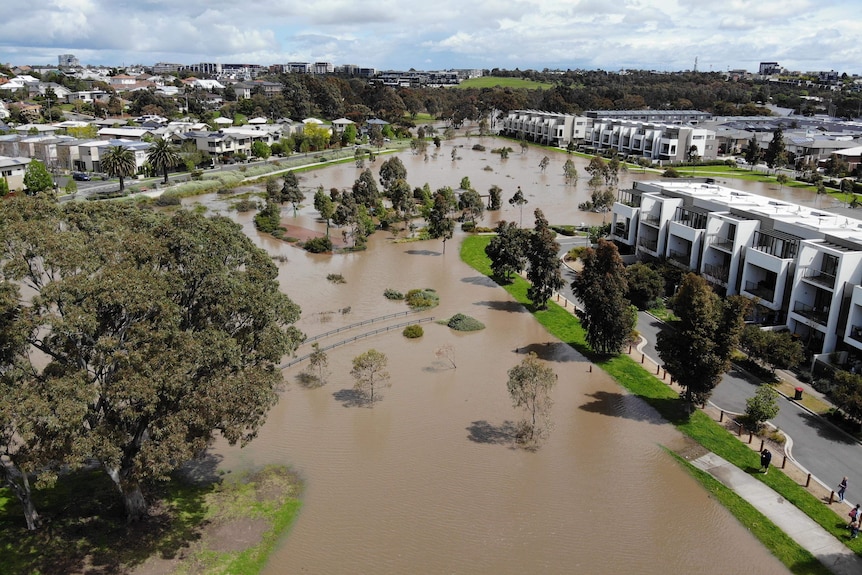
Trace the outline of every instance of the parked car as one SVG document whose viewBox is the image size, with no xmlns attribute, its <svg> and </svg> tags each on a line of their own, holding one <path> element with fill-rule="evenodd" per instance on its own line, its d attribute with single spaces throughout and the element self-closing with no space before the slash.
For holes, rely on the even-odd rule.
<svg viewBox="0 0 862 575">
<path fill-rule="evenodd" d="M 74 172 L 72 175 L 73 180 L 78 181 L 90 181 L 91 179 L 89 175 L 85 173 L 78 172 Z"/>
</svg>

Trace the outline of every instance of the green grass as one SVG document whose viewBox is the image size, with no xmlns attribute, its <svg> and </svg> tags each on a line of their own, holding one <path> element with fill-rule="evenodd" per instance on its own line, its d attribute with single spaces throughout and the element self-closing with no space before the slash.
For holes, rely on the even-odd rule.
<svg viewBox="0 0 862 575">
<path fill-rule="evenodd" d="M 759 468 L 759 455 L 736 438 L 702 411 L 696 411 L 689 416 L 685 405 L 670 387 L 646 371 L 627 355 L 605 356 L 595 354 L 586 343 L 585 333 L 577 319 L 570 312 L 553 302 L 549 302 L 547 310 L 534 311 L 534 316 L 549 332 L 581 353 L 609 374 L 622 386 L 648 403 L 666 419 L 686 435 L 769 486 L 858 554 L 862 554 L 862 539 L 846 540 L 846 522 L 816 497 L 784 474 L 779 472 L 766 475 L 755 473 Z M 492 236 L 472 236 L 464 239 L 461 248 L 461 258 L 480 273 L 491 276 L 490 263 L 483 250 Z M 516 275 L 511 283 L 501 286 L 516 300 L 532 310 L 531 302 L 526 296 L 529 282 Z"/>
<path fill-rule="evenodd" d="M 465 80 L 459 84 L 458 88 L 493 88 L 493 87 L 534 89 L 551 89 L 555 84 L 542 82 L 536 82 L 531 80 L 519 78 L 488 76 L 483 76 L 478 78 L 472 78 Z"/>
<path fill-rule="evenodd" d="M 86 564 L 101 572 L 117 572 L 140 565 L 150 557 L 174 558 L 183 553 L 174 573 L 218 573 L 248 575 L 259 573 L 280 538 L 289 529 L 299 510 L 299 483 L 294 475 L 284 468 L 271 467 L 252 474 L 242 474 L 217 484 L 193 485 L 178 479 L 163 485 L 150 498 L 161 511 L 151 519 L 130 525 L 126 524 L 122 505 L 113 485 L 102 471 L 79 472 L 63 476 L 54 487 L 35 491 L 34 499 L 45 524 L 36 532 L 26 531 L 19 503 L 6 489 L 0 490 L 0 570 L 4 575 L 81 572 Z M 242 519 L 264 519 L 268 527 L 257 545 L 240 552 L 219 552 L 207 549 L 201 540 L 202 527 Z"/>
<path fill-rule="evenodd" d="M 830 575 L 831 571 L 822 564 L 809 552 L 798 545 L 786 534 L 777 527 L 766 517 L 746 501 L 706 472 L 696 468 L 677 455 L 672 454 L 694 478 L 698 480 L 709 493 L 727 509 L 762 542 L 793 573 L 801 575 Z"/>
</svg>

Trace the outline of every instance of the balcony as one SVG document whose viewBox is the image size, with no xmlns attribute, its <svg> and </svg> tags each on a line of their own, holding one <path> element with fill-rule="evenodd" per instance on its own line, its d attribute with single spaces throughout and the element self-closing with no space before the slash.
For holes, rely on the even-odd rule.
<svg viewBox="0 0 862 575">
<path fill-rule="evenodd" d="M 762 282 L 752 282 L 746 281 L 744 290 L 748 293 L 761 299 L 768 302 L 773 303 L 775 295 L 774 292 L 774 286 L 770 287 Z"/>
<path fill-rule="evenodd" d="M 668 256 L 669 260 L 678 264 L 686 268 L 690 268 L 691 257 L 691 253 L 687 253 L 674 250 L 670 249 Z"/>
<path fill-rule="evenodd" d="M 828 320 L 829 308 L 825 306 L 812 306 L 799 302 L 794 305 L 793 311 L 798 314 L 806 318 L 825 326 Z"/>
<path fill-rule="evenodd" d="M 657 252 L 657 248 L 658 240 L 656 239 L 650 239 L 642 237 L 637 241 L 639 246 L 652 252 Z"/>
<path fill-rule="evenodd" d="M 734 239 L 723 236 L 713 236 L 712 240 L 710 243 L 710 247 L 718 248 L 728 252 L 732 252 L 734 244 Z"/>
<path fill-rule="evenodd" d="M 660 217 L 655 215 L 649 214 L 643 214 L 641 217 L 641 221 L 650 225 L 658 227 L 660 223 Z"/>
<path fill-rule="evenodd" d="M 623 223 L 617 223 L 614 227 L 613 231 L 613 235 L 619 237 L 624 238 L 628 237 L 629 230 L 627 226 Z"/>
<path fill-rule="evenodd" d="M 725 266 L 710 264 L 704 264 L 703 274 L 724 284 L 727 284 L 729 277 L 729 267 Z"/>
<path fill-rule="evenodd" d="M 850 338 L 856 341 L 862 342 L 862 325 L 852 325 L 849 335 Z"/>
<path fill-rule="evenodd" d="M 804 278 L 806 281 L 831 289 L 835 288 L 836 276 L 820 270 L 813 269 L 809 269 L 805 273 Z"/>
</svg>

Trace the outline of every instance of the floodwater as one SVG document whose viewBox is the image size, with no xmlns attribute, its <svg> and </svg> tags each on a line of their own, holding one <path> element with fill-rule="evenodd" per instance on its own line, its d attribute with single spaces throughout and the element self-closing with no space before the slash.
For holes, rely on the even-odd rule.
<svg viewBox="0 0 862 575">
<path fill-rule="evenodd" d="M 213 450 L 224 472 L 275 463 L 291 466 L 306 482 L 302 511 L 290 533 L 281 542 L 265 570 L 265 574 L 544 573 L 722 573 L 744 566 L 766 574 L 788 571 L 664 451 L 684 445 L 681 435 L 641 401 L 631 396 L 573 350 L 555 340 L 502 289 L 461 262 L 458 255 L 460 231 L 444 250 L 441 240 L 393 244 L 391 232 L 376 232 L 366 252 L 334 256 L 309 254 L 254 231 L 250 214 L 233 214 L 257 243 L 277 257 L 283 289 L 304 311 L 298 326 L 309 336 L 407 309 L 403 303 L 384 299 L 384 289 L 434 288 L 440 295 L 439 307 L 409 317 L 444 319 L 460 311 L 481 320 L 487 329 L 461 334 L 434 322 L 424 323 L 425 335 L 416 341 L 403 338 L 399 328 L 330 350 L 328 384 L 311 390 L 296 381 L 303 364 L 285 370 L 285 388 L 256 439 L 243 449 L 217 443 Z M 468 149 L 476 140 L 460 139 L 462 160 L 451 161 L 451 144 L 446 142 L 435 160 L 402 154 L 411 186 L 457 186 L 465 174 L 481 193 L 495 183 L 503 188 L 504 211 L 484 220 L 517 219 L 520 213 L 506 202 L 520 184 L 531 202 L 524 209 L 524 226 L 532 225 L 532 208 L 541 207 L 552 223 L 601 222 L 601 215 L 578 212 L 577 205 L 589 196 L 584 172 L 577 187 L 563 185 L 562 166 L 566 156 L 554 154 L 544 175 L 538 167 L 543 151 L 514 152 L 508 160 Z M 506 433 L 520 415 L 512 406 L 506 390 L 507 372 L 532 350 L 550 364 L 560 378 L 553 392 L 553 431 L 536 453 L 513 449 Z M 373 408 L 351 404 L 351 358 L 373 347 L 387 355 L 392 384 Z M 303 186 L 349 187 L 360 172 L 351 164 L 304 174 Z M 400 318 L 351 329 L 321 340 L 322 346 L 404 320 Z M 285 223 L 323 229 L 310 205 L 296 217 L 285 207 Z M 221 212 L 227 204 L 215 195 L 190 200 Z M 456 368 L 437 357 L 435 351 L 451 344 Z M 343 274 L 346 284 L 334 284 L 325 278 L 332 273 Z"/>
</svg>

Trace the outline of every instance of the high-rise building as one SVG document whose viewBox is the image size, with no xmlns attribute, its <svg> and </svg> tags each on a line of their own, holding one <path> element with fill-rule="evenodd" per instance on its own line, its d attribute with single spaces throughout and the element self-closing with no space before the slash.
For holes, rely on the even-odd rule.
<svg viewBox="0 0 862 575">
<path fill-rule="evenodd" d="M 80 63 L 77 57 L 73 54 L 62 54 L 58 56 L 58 66 L 62 68 L 65 67 L 80 67 Z"/>
</svg>

